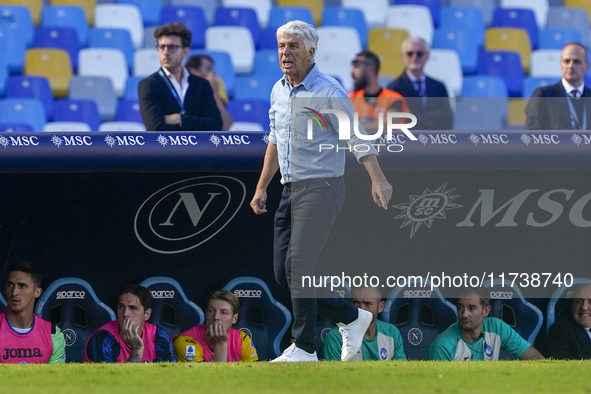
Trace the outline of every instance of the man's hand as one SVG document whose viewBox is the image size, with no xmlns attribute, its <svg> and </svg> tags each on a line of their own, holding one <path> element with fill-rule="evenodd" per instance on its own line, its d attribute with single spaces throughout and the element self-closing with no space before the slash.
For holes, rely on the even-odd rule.
<svg viewBox="0 0 591 394">
<path fill-rule="evenodd" d="M 165 122 L 166 124 L 175 125 L 181 125 L 182 118 L 180 113 L 177 113 L 173 114 L 165 115 Z"/>
<path fill-rule="evenodd" d="M 386 210 L 388 209 L 388 204 L 391 198 L 393 189 L 384 176 L 381 180 L 376 181 L 372 181 L 372 196 L 376 204 Z"/>
<path fill-rule="evenodd" d="M 253 198 L 250 204 L 250 205 L 253 210 L 255 214 L 259 215 L 267 212 L 266 205 L 267 196 L 266 189 L 257 189 Z"/>
<path fill-rule="evenodd" d="M 131 320 L 125 320 L 120 327 L 120 333 L 123 340 L 126 345 L 131 349 L 131 353 L 128 362 L 140 362 L 142 358 L 144 349 L 144 343 L 141 337 L 141 333 L 139 331 L 139 325 L 135 327 Z"/>
<path fill-rule="evenodd" d="M 228 333 L 223 325 L 219 323 L 215 322 L 214 322 L 206 329 L 206 333 L 214 342 L 219 343 L 226 343 L 228 339 Z"/>
</svg>

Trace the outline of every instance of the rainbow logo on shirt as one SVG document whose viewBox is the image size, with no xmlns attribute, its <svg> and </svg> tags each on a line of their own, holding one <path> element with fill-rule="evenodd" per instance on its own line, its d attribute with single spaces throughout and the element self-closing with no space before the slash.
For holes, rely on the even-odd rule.
<svg viewBox="0 0 591 394">
<path fill-rule="evenodd" d="M 308 107 L 304 107 L 304 108 L 313 112 L 312 114 L 308 113 L 304 113 L 309 116 L 310 116 L 317 122 L 321 129 L 322 130 L 323 130 L 322 125 L 319 120 L 318 117 L 321 119 L 328 131 L 328 129 L 327 124 L 323 116 L 318 112 L 313 109 Z"/>
</svg>

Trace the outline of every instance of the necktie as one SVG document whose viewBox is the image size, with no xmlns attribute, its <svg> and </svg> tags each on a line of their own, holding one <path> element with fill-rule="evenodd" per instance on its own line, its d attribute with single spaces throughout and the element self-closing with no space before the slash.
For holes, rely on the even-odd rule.
<svg viewBox="0 0 591 394">
<path fill-rule="evenodd" d="M 423 85 L 422 80 L 416 80 L 414 83 L 415 90 L 416 90 L 419 96 L 423 97 L 424 95 L 423 89 Z"/>
<path fill-rule="evenodd" d="M 579 97 L 579 91 L 575 89 L 573 89 L 570 93 L 571 97 L 575 98 L 576 99 L 580 98 Z"/>
</svg>

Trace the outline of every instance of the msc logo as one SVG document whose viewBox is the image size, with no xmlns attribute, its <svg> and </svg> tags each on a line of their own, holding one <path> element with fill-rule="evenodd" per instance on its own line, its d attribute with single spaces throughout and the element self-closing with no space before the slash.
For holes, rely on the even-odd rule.
<svg viewBox="0 0 591 394">
<path fill-rule="evenodd" d="M 437 145 L 445 144 L 443 145 L 452 144 L 457 144 L 457 138 L 455 134 L 433 134 L 425 135 L 421 133 L 418 137 L 418 141 L 425 146 L 429 143 L 432 144 L 439 144 Z"/>
<path fill-rule="evenodd" d="M 39 145 L 38 137 L 34 136 L 25 136 L 11 137 L 13 136 L 6 137 L 2 136 L 0 139 L 0 145 L 5 148 L 8 146 L 35 146 Z"/>
<path fill-rule="evenodd" d="M 211 143 L 217 147 L 221 144 L 224 145 L 246 145 L 250 144 L 250 140 L 248 135 L 223 135 L 219 136 L 214 134 L 213 133 L 209 139 Z"/>
<path fill-rule="evenodd" d="M 493 299 L 512 299 L 513 297 L 513 292 L 509 291 L 510 292 L 504 291 L 500 291 L 498 292 L 491 292 L 490 294 L 490 298 Z"/>
<path fill-rule="evenodd" d="M 240 290 L 238 289 L 234 291 L 234 295 L 237 297 L 242 298 L 260 298 L 262 294 L 262 290 Z"/>
<path fill-rule="evenodd" d="M 416 346 L 420 344 L 422 342 L 423 338 L 423 334 L 421 330 L 417 328 L 413 328 L 408 331 L 408 332 L 407 336 L 408 340 L 412 345 Z"/>
<path fill-rule="evenodd" d="M 84 299 L 85 297 L 85 291 L 58 291 L 56 295 L 56 299 Z"/>
<path fill-rule="evenodd" d="M 404 299 L 405 298 L 430 298 L 432 293 L 431 290 L 405 290 L 403 294 Z"/>
<path fill-rule="evenodd" d="M 534 145 L 541 144 L 559 144 L 560 142 L 559 136 L 555 134 L 550 135 L 546 134 L 537 134 L 539 135 L 531 134 L 529 135 L 524 133 L 520 137 L 520 139 L 524 144 L 528 146 L 533 143 Z"/>
<path fill-rule="evenodd" d="M 174 254 L 184 252 L 195 248 L 209 240 L 221 231 L 234 217 L 242 205 L 246 196 L 246 187 L 240 180 L 227 176 L 202 176 L 173 183 L 156 191 L 141 204 L 137 211 L 134 222 L 134 228 L 136 236 L 139 242 L 148 249 L 154 252 L 164 254 Z"/>
<path fill-rule="evenodd" d="M 158 299 L 167 298 L 174 298 L 175 294 L 175 291 L 173 290 L 152 290 L 151 293 L 154 299 L 155 298 L 160 298 Z"/>
<path fill-rule="evenodd" d="M 469 139 L 474 145 L 478 145 L 479 143 L 486 144 L 508 144 L 508 136 L 505 134 L 480 134 L 480 138 L 478 135 L 471 133 Z"/>
</svg>

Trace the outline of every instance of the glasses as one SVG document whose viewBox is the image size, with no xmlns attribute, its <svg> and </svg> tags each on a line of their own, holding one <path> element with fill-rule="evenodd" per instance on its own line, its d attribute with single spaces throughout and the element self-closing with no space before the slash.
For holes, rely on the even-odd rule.
<svg viewBox="0 0 591 394">
<path fill-rule="evenodd" d="M 414 56 L 412 55 L 416 55 L 418 59 L 419 58 L 423 57 L 425 53 L 424 51 L 409 51 L 405 54 L 410 58 Z"/>
<path fill-rule="evenodd" d="M 368 63 L 364 60 L 357 60 L 357 59 L 352 61 L 352 66 L 355 67 L 365 66 Z"/>
<path fill-rule="evenodd" d="M 160 51 L 164 52 L 167 48 L 169 52 L 173 53 L 177 51 L 179 49 L 183 47 L 182 45 L 168 44 L 170 45 L 156 45 L 156 48 Z"/>
</svg>

